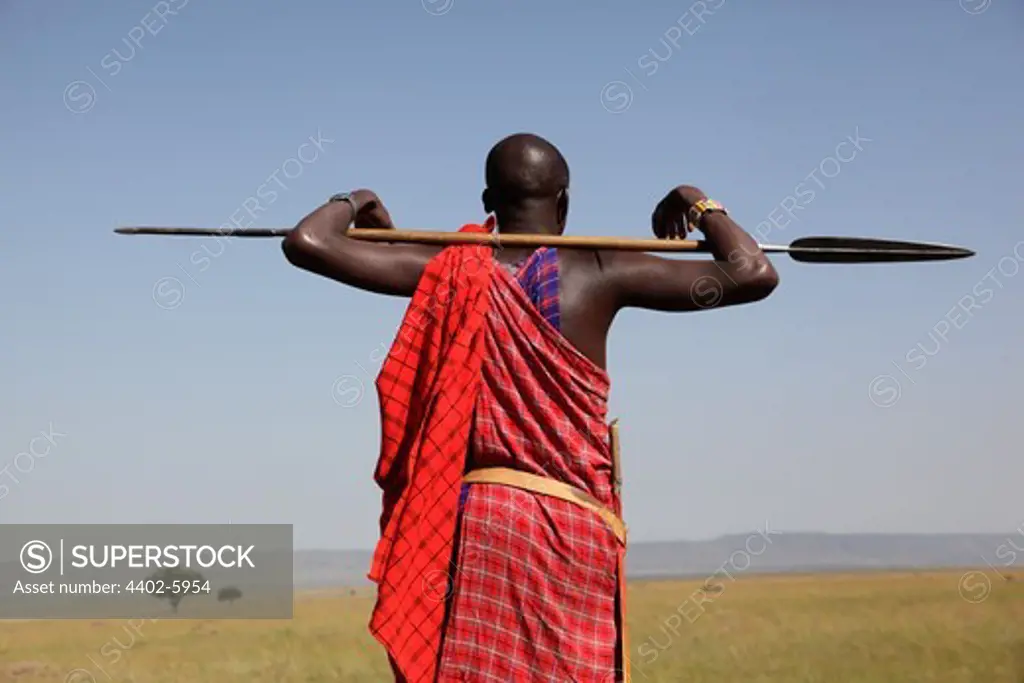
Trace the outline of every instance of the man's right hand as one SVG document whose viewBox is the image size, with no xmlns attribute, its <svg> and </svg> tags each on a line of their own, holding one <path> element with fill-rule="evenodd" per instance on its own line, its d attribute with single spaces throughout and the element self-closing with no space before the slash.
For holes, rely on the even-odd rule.
<svg viewBox="0 0 1024 683">
<path fill-rule="evenodd" d="M 700 190 L 692 186 L 682 185 L 675 188 L 666 195 L 656 207 L 652 215 L 652 229 L 656 237 L 663 239 L 676 239 L 685 237 L 692 230 L 687 219 L 687 214 L 691 207 L 699 201 L 706 199 L 706 195 Z"/>
</svg>

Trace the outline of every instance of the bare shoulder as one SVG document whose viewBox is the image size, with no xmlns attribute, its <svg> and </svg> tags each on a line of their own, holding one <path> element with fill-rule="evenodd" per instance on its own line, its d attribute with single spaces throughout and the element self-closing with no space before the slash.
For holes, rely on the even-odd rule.
<svg viewBox="0 0 1024 683">
<path fill-rule="evenodd" d="M 617 258 L 624 253 L 629 253 L 613 250 L 581 249 L 573 248 L 559 248 L 558 252 L 560 265 L 565 269 L 584 272 L 602 272 L 612 265 Z"/>
<path fill-rule="evenodd" d="M 625 275 L 641 270 L 649 270 L 667 262 L 668 260 L 647 253 L 616 250 L 559 249 L 559 260 L 564 276 L 585 279 L 593 286 L 611 287 Z"/>
<path fill-rule="evenodd" d="M 621 254 L 613 251 L 581 249 L 559 249 L 560 282 L 563 299 L 584 305 L 602 308 L 615 308 L 617 298 L 612 271 L 616 267 L 615 262 Z"/>
<path fill-rule="evenodd" d="M 559 258 L 559 265 L 562 277 L 569 277 L 575 279 L 585 279 L 593 284 L 597 284 L 607 277 L 611 268 L 615 267 L 615 262 L 621 252 L 605 250 L 577 249 L 562 248 L 558 250 Z"/>
</svg>

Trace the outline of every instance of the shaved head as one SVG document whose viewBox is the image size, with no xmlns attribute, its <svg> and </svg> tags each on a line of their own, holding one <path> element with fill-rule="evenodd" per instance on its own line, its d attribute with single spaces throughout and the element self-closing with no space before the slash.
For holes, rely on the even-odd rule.
<svg viewBox="0 0 1024 683">
<path fill-rule="evenodd" d="M 538 199 L 556 196 L 560 190 L 567 189 L 569 182 L 569 170 L 565 159 L 556 147 L 546 140 L 533 134 L 516 134 L 503 139 L 492 148 L 486 159 L 486 186 L 510 198 L 534 198 Z"/>
<path fill-rule="evenodd" d="M 569 170 L 566 160 L 554 145 L 537 135 L 522 133 L 505 137 L 491 149 L 487 157 L 485 172 L 487 188 L 484 194 L 485 209 L 496 214 L 500 226 L 504 223 L 507 228 L 525 219 L 524 213 L 529 214 L 532 220 L 543 224 L 530 231 L 561 232 L 564 226 L 569 180 Z"/>
</svg>

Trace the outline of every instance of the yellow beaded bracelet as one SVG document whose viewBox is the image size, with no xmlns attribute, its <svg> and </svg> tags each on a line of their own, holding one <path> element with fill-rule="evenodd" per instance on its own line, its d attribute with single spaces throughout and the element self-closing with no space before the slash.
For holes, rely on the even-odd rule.
<svg viewBox="0 0 1024 683">
<path fill-rule="evenodd" d="M 704 199 L 695 203 L 688 211 L 688 219 L 692 229 L 699 229 L 700 221 L 706 213 L 713 211 L 719 211 L 727 215 L 728 213 L 723 205 L 716 201 L 709 199 Z"/>
</svg>

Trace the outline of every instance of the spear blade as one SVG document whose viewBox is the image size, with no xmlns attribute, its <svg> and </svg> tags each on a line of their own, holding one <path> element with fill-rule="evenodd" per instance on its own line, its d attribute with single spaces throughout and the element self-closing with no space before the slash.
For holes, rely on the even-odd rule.
<svg viewBox="0 0 1024 683">
<path fill-rule="evenodd" d="M 795 261 L 807 263 L 871 263 L 951 260 L 971 257 L 975 255 L 975 251 L 951 245 L 868 238 L 833 237 L 805 237 L 793 241 L 785 250 Z"/>
</svg>

